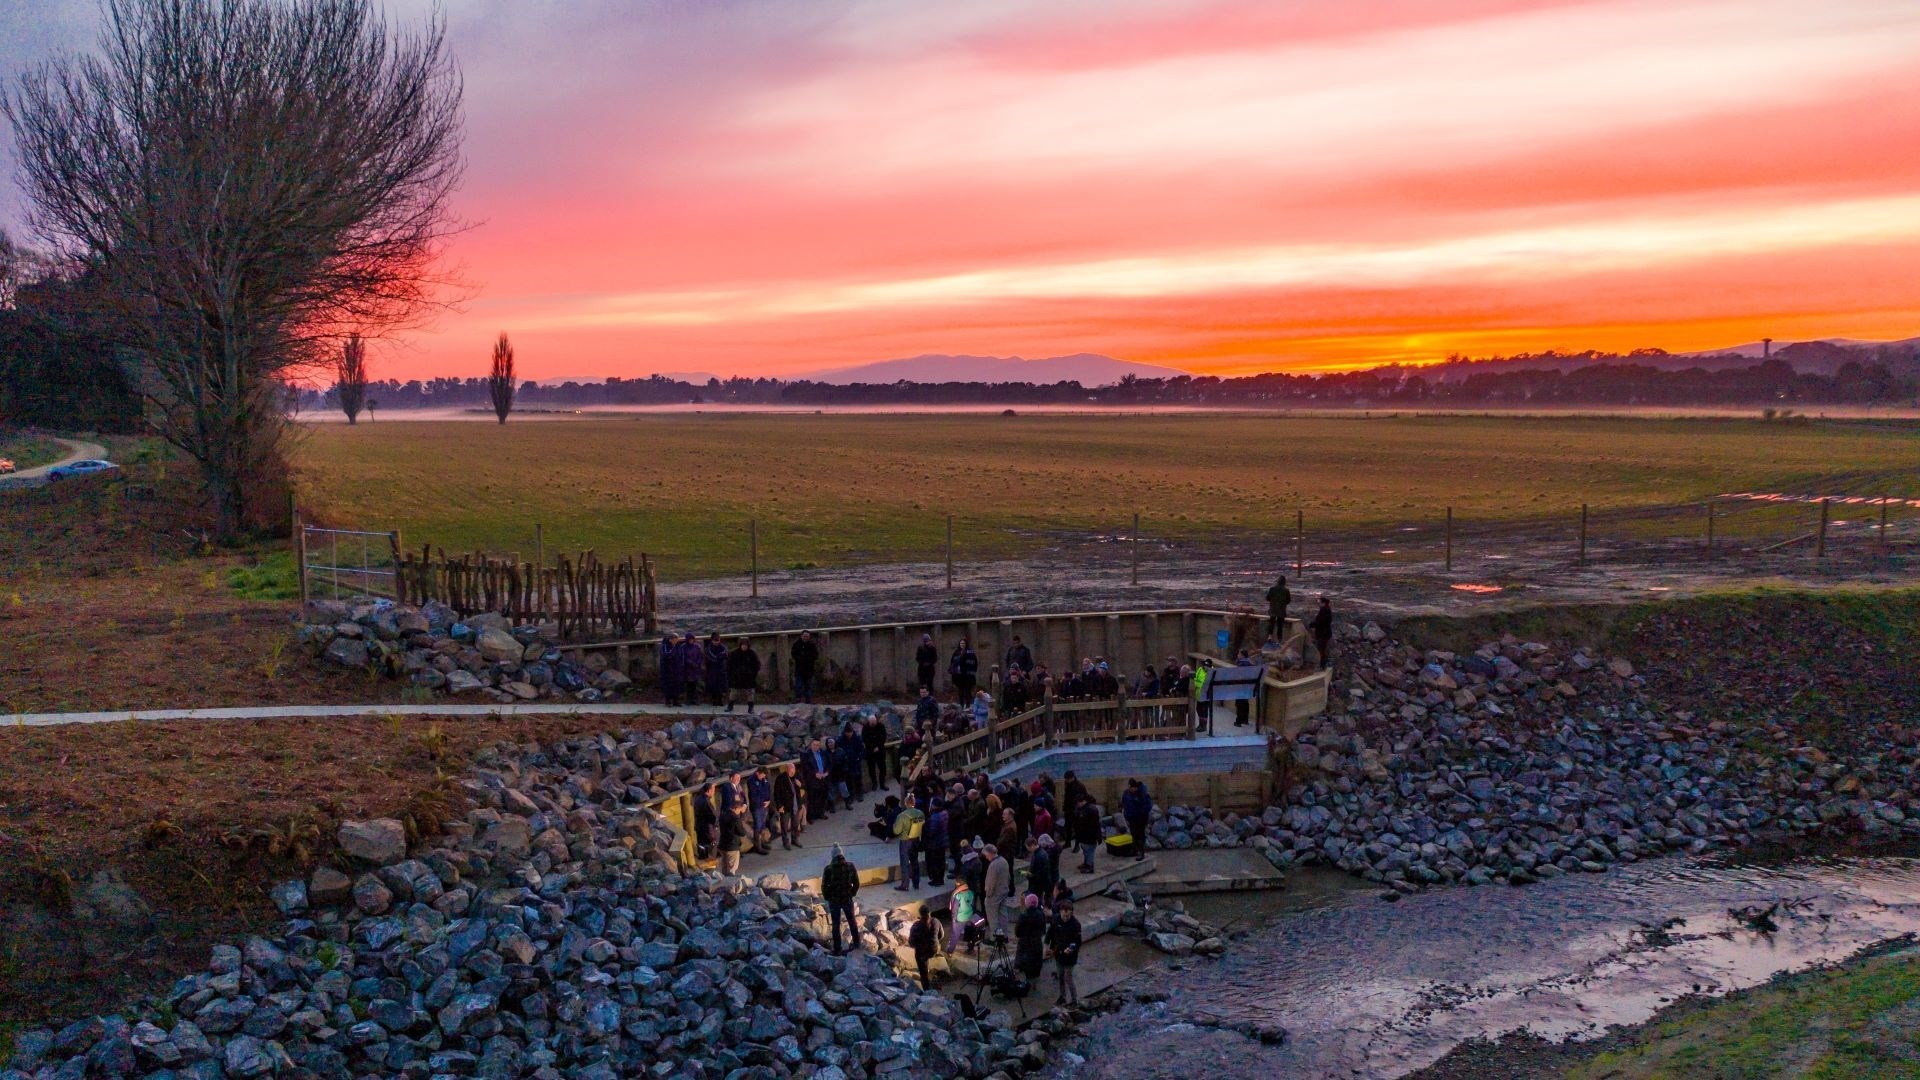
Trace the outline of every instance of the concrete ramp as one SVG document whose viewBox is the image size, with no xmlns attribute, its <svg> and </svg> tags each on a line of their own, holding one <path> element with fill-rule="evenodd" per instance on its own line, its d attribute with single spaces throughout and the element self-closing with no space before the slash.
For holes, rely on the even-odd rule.
<svg viewBox="0 0 1920 1080">
<path fill-rule="evenodd" d="M 1130 883 L 1129 888 L 1153 895 L 1276 889 L 1284 886 L 1285 874 L 1252 848 L 1218 848 L 1214 849 L 1160 850 L 1153 852 L 1154 870 Z"/>
</svg>

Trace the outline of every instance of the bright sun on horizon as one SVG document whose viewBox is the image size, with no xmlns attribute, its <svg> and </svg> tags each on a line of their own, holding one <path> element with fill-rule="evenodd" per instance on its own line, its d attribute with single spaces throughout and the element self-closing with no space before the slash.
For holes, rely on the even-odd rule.
<svg viewBox="0 0 1920 1080">
<path fill-rule="evenodd" d="M 446 252 L 470 290 L 460 307 L 376 350 L 376 379 L 480 374 L 495 334 L 511 332 L 526 377 L 667 373 L 791 375 L 926 353 L 1045 356 L 1088 352 L 1208 374 L 1329 369 L 1547 349 L 1709 349 L 1769 338 L 1903 339 L 1920 331 L 1920 96 L 1910 89 L 1920 50 L 1920 5 L 1908 0 L 1396 0 L 1365 4 L 1260 0 L 1013 0 L 522 4 L 452 3 L 448 28 L 466 82 L 468 175 L 454 208 L 471 223 Z M 6 77 L 49 52 L 91 47 L 92 0 L 57 0 L 0 59 Z M 18 205 L 0 203 L 0 221 L 17 228 Z M 390 11 L 408 19 L 427 6 L 408 0 Z"/>
</svg>

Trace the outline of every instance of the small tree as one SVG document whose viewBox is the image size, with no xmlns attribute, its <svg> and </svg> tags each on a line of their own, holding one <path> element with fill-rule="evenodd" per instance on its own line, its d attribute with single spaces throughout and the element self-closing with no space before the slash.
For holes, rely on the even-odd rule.
<svg viewBox="0 0 1920 1080">
<path fill-rule="evenodd" d="M 512 407 L 515 392 L 514 365 L 514 352 L 507 335 L 502 332 L 493 349 L 490 373 L 487 380 L 490 397 L 500 424 L 505 424 Z"/>
<path fill-rule="evenodd" d="M 357 416 L 367 404 L 367 377 L 364 340 L 357 334 L 352 334 L 346 341 L 336 362 L 336 390 L 339 404 L 348 419 L 350 425 L 357 424 Z"/>
</svg>

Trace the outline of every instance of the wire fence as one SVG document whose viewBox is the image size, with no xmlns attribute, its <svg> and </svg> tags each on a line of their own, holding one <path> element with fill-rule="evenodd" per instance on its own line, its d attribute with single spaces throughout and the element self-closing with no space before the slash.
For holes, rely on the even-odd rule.
<svg viewBox="0 0 1920 1080">
<path fill-rule="evenodd" d="M 295 522 L 296 565 L 299 571 L 300 596 L 303 607 L 312 599 L 399 599 L 400 533 L 328 528 Z"/>
<path fill-rule="evenodd" d="M 838 566 L 916 564 L 932 588 L 965 589 L 970 565 L 1015 560 L 1036 575 L 1072 575 L 1093 567 L 1124 571 L 1134 584 L 1202 556 L 1238 557 L 1267 571 L 1367 567 L 1498 568 L 1498 563 L 1559 563 L 1571 568 L 1662 560 L 1726 566 L 1730 572 L 1753 561 L 1895 565 L 1912 555 L 1920 536 L 1920 499 L 1901 496 L 1735 492 L 1692 502 L 1598 507 L 1578 505 L 1520 511 L 1443 507 L 1397 520 L 1355 521 L 1350 516 L 1322 521 L 1304 508 L 1248 525 L 1201 524 L 1164 511 L 1131 514 L 1109 526 L 1035 522 L 1016 526 L 988 517 L 957 514 L 933 518 L 917 534 L 934 533 L 936 541 L 839 550 L 821 559 L 819 538 L 808 529 L 750 519 L 715 525 L 698 553 L 655 552 L 654 563 L 670 579 L 746 576 L 749 596 L 774 596 L 801 572 Z"/>
</svg>

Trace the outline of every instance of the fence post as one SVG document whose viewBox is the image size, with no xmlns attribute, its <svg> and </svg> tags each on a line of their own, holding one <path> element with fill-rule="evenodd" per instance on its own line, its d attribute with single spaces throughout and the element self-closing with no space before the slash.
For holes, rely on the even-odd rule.
<svg viewBox="0 0 1920 1080">
<path fill-rule="evenodd" d="M 535 527 L 535 541 L 536 555 L 535 562 L 536 566 L 544 566 L 544 547 L 543 524 L 536 522 Z"/>
<path fill-rule="evenodd" d="M 1296 549 L 1295 570 L 1296 578 L 1302 575 L 1303 567 L 1304 517 L 1303 510 L 1296 509 L 1296 526 L 1295 545 Z"/>
<path fill-rule="evenodd" d="M 1052 748 L 1056 742 L 1054 703 L 1054 696 L 1049 689 L 1043 693 L 1043 727 L 1046 747 Z"/>
<path fill-rule="evenodd" d="M 1708 553 L 1711 554 L 1714 549 L 1715 541 L 1715 503 L 1710 498 L 1706 503 L 1707 531 L 1706 544 Z"/>
<path fill-rule="evenodd" d="M 950 512 L 946 517 L 946 587 L 952 590 L 954 583 L 953 540 L 953 516 Z"/>
<path fill-rule="evenodd" d="M 306 553 L 305 528 L 297 510 L 297 503 L 294 496 L 290 493 L 290 512 L 292 516 L 294 543 L 294 550 L 299 580 L 299 594 L 302 616 L 304 618 L 309 606 L 309 591 L 307 569 L 308 558 Z"/>
<path fill-rule="evenodd" d="M 1444 553 L 1444 569 L 1450 572 L 1452 568 L 1453 526 L 1453 513 L 1452 506 L 1446 507 Z"/>
<path fill-rule="evenodd" d="M 1830 514 L 1830 500 L 1823 498 L 1820 502 L 1820 515 L 1816 546 L 1816 558 L 1822 558 L 1826 557 L 1827 536 Z"/>
<path fill-rule="evenodd" d="M 1133 524 L 1131 538 L 1131 584 L 1135 586 L 1139 585 L 1139 549 L 1140 515 L 1136 511 L 1133 515 Z"/>
<path fill-rule="evenodd" d="M 388 535 L 393 571 L 394 600 L 397 605 L 407 603 L 401 566 L 401 535 L 399 530 L 391 530 Z"/>
<path fill-rule="evenodd" d="M 1589 513 L 1588 504 L 1583 503 L 1581 507 L 1579 531 L 1579 542 L 1578 565 L 1584 567 L 1587 562 L 1587 549 L 1588 525 Z"/>
<path fill-rule="evenodd" d="M 758 598 L 758 588 L 757 518 L 750 518 L 750 553 L 751 597 Z"/>
</svg>

